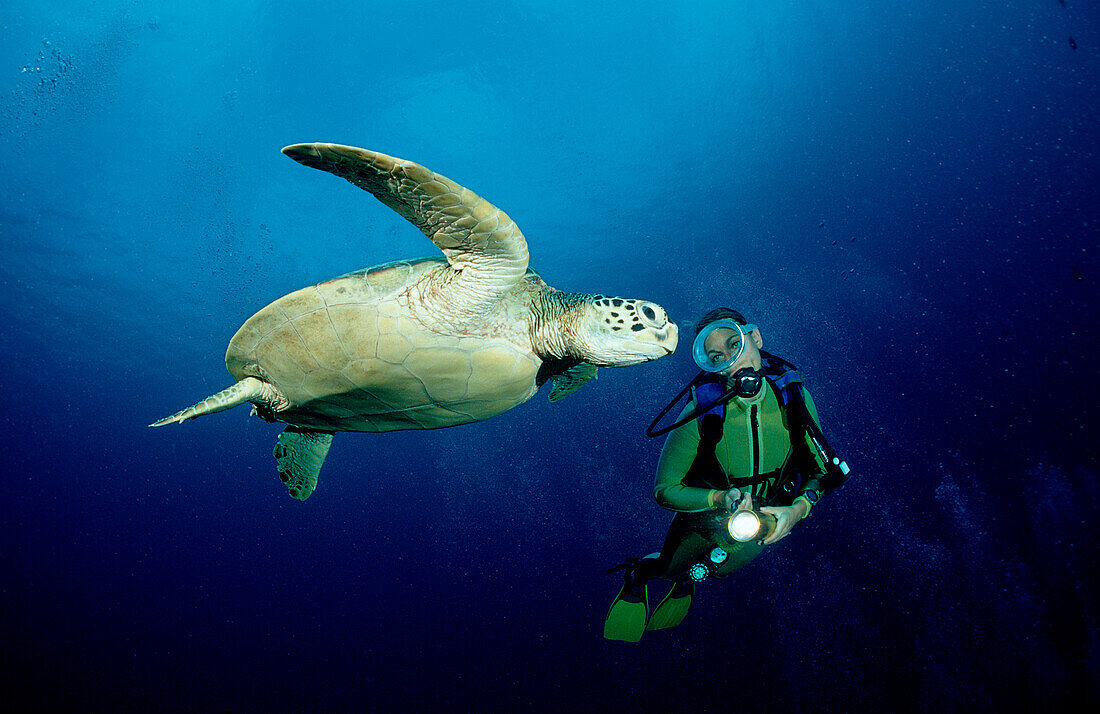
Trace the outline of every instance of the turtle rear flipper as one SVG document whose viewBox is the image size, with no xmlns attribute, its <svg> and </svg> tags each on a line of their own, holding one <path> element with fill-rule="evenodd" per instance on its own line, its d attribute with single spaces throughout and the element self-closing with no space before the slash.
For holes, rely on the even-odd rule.
<svg viewBox="0 0 1100 714">
<path fill-rule="evenodd" d="M 150 424 L 149 427 L 157 427 L 172 423 L 179 423 L 206 414 L 226 410 L 249 401 L 263 406 L 272 411 L 280 411 L 286 408 L 288 401 L 272 384 L 253 376 L 248 376 L 229 387 L 188 408 Z"/>
<path fill-rule="evenodd" d="M 273 454 L 277 460 L 280 479 L 286 484 L 290 495 L 299 500 L 304 500 L 310 496 L 316 487 L 319 472 L 328 453 L 333 437 L 333 432 L 313 430 L 292 426 L 288 426 L 280 435 Z"/>
</svg>

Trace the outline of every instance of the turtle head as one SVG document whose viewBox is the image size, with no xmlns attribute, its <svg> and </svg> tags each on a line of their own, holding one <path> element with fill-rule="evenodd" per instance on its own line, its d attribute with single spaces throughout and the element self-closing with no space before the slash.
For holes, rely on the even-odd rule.
<svg viewBox="0 0 1100 714">
<path fill-rule="evenodd" d="M 578 305 L 571 341 L 578 356 L 587 362 L 599 366 L 629 366 L 653 360 L 673 353 L 678 343 L 678 330 L 661 306 L 648 301 L 596 295 L 589 296 Z"/>
</svg>

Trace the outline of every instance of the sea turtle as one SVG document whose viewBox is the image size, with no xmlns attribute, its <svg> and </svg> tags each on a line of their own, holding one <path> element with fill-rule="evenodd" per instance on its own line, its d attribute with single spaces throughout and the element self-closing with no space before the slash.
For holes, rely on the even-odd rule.
<svg viewBox="0 0 1100 714">
<path fill-rule="evenodd" d="M 305 500 L 316 488 L 317 476 L 336 431 L 382 432 L 390 430 L 443 428 L 490 418 L 529 400 L 545 381 L 552 380 L 551 401 L 562 399 L 596 375 L 596 366 L 633 366 L 674 352 L 678 331 L 659 304 L 640 300 L 563 292 L 548 286 L 529 266 L 526 238 L 505 213 L 456 183 L 417 164 L 372 151 L 333 144 L 315 143 L 286 146 L 283 153 L 304 165 L 333 173 L 368 191 L 423 231 L 446 256 L 390 262 L 286 294 L 248 319 L 230 341 L 225 359 L 236 384 L 150 426 L 162 426 L 251 402 L 254 413 L 268 421 L 287 423 L 274 450 L 280 476 L 294 498 Z"/>
</svg>

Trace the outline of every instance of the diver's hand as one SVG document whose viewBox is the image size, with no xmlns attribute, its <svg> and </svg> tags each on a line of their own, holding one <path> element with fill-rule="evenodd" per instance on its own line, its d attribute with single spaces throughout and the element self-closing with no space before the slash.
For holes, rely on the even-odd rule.
<svg viewBox="0 0 1100 714">
<path fill-rule="evenodd" d="M 711 499 L 714 507 L 731 512 L 745 508 L 745 499 L 748 499 L 748 508 L 751 508 L 751 496 L 748 492 L 742 493 L 738 488 L 733 488 L 726 491 L 716 491 Z"/>
<path fill-rule="evenodd" d="M 794 505 L 785 507 L 761 507 L 761 512 L 768 513 L 776 518 L 776 526 L 772 534 L 762 541 L 765 545 L 774 544 L 789 534 L 796 524 L 808 514 L 809 506 L 802 501 Z"/>
</svg>

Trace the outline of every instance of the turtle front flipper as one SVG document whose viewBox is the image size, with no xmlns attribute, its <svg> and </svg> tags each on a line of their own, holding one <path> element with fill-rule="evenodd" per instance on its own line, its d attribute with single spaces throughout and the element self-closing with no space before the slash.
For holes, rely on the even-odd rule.
<svg viewBox="0 0 1100 714">
<path fill-rule="evenodd" d="M 597 377 L 597 367 L 590 363 L 581 361 L 573 360 L 547 360 L 543 362 L 536 377 L 536 383 L 540 388 L 546 381 L 550 380 L 552 384 L 549 401 L 554 402 L 558 401 L 574 392 L 590 380 Z"/>
<path fill-rule="evenodd" d="M 280 435 L 273 454 L 277 460 L 280 479 L 287 485 L 290 495 L 295 499 L 304 500 L 310 496 L 316 487 L 319 473 L 329 450 L 333 437 L 333 432 L 312 430 L 289 425 Z"/>
<path fill-rule="evenodd" d="M 503 212 L 474 193 L 443 176 L 415 163 L 364 149 L 327 143 L 308 143 L 284 147 L 283 153 L 304 165 L 333 173 L 370 192 L 383 203 L 417 226 L 444 254 L 471 295 L 468 300 L 496 301 L 503 292 L 522 280 L 528 267 L 529 255 L 525 238 L 514 222 Z"/>
<path fill-rule="evenodd" d="M 573 393 L 590 380 L 597 377 L 597 367 L 587 362 L 582 362 L 561 372 L 551 375 L 552 385 L 549 401 L 555 402 Z"/>
</svg>

